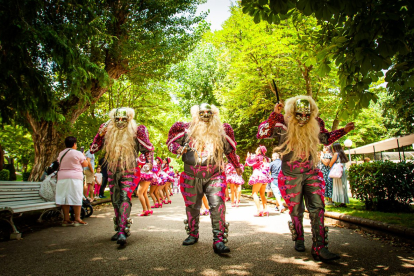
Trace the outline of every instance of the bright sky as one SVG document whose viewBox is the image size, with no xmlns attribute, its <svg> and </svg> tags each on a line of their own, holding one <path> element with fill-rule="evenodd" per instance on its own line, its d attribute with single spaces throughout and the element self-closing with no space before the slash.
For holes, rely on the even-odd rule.
<svg viewBox="0 0 414 276">
<path fill-rule="evenodd" d="M 207 0 L 207 3 L 200 5 L 197 10 L 198 13 L 210 10 L 210 12 L 206 19 L 207 22 L 211 23 L 211 31 L 215 32 L 214 31 L 222 29 L 221 26 L 224 22 L 226 20 L 230 17 L 230 8 L 232 1 L 234 4 L 235 0 Z"/>
</svg>

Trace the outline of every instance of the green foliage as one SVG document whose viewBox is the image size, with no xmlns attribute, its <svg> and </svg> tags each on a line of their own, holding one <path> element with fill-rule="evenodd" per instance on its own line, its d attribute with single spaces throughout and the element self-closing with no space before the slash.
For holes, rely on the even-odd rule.
<svg viewBox="0 0 414 276">
<path fill-rule="evenodd" d="M 8 181 L 10 176 L 10 174 L 9 170 L 5 169 L 4 169 L 0 171 L 0 181 Z"/>
<path fill-rule="evenodd" d="M 137 86 L 145 88 L 158 81 L 162 80 L 170 65 L 182 61 L 194 47 L 208 28 L 208 24 L 202 21 L 207 14 L 196 15 L 196 7 L 206 0 L 126 1 L 64 1 L 20 0 L 12 1 L 0 0 L 0 24 L 3 28 L 0 37 L 0 116 L 4 122 L 14 121 L 28 128 L 34 140 L 35 152 L 35 161 L 32 178 L 37 179 L 47 165 L 62 148 L 64 138 L 73 131 L 73 125 L 81 114 L 98 101 L 116 80 L 125 77 Z"/>
<path fill-rule="evenodd" d="M 71 133 L 78 138 L 78 147 L 83 145 L 87 149 L 95 136 L 101 124 L 109 120 L 108 115 L 109 111 L 115 108 L 125 106 L 135 109 L 135 119 L 138 124 L 143 124 L 148 128 L 150 140 L 153 144 L 155 148 L 155 155 L 164 158 L 168 156 L 174 160 L 165 143 L 168 132 L 173 123 L 184 120 L 181 115 L 181 107 L 173 103 L 171 97 L 168 92 L 169 82 L 151 82 L 146 86 L 140 86 L 135 84 L 125 77 L 122 77 L 113 84 L 106 94 L 104 94 L 95 105 L 91 106 L 88 111 L 82 114 L 73 126 Z M 181 162 L 177 163 L 173 161 L 174 170 L 182 168 Z M 95 155 L 98 159 L 103 156 L 103 152 L 99 152 Z"/>
<path fill-rule="evenodd" d="M 99 90 L 108 86 L 111 80 L 127 74 L 137 83 L 145 84 L 148 79 L 156 79 L 163 75 L 170 64 L 179 61 L 188 53 L 207 27 L 199 24 L 205 15 L 195 16 L 196 5 L 204 1 L 198 0 L 141 1 L 139 4 L 128 1 L 92 1 L 88 0 L 77 3 L 70 1 L 50 1 L 31 0 L 27 1 L 17 0 L 15 1 L 1 1 L 0 22 L 3 30 L 0 34 L 0 41 L 3 52 L 0 70 L 1 96 L 0 100 L 1 116 L 5 121 L 14 115 L 21 115 L 27 112 L 35 119 L 62 121 L 66 117 L 70 117 L 69 121 L 73 122 L 72 117 L 78 109 L 96 101 L 105 92 Z"/>
<path fill-rule="evenodd" d="M 3 129 L 1 129 L 0 134 L 0 138 L 2 146 L 6 156 L 15 159 L 20 163 L 26 168 L 28 164 L 33 162 L 34 158 L 34 152 L 33 141 L 31 136 L 28 130 L 24 127 L 17 125 L 3 125 Z"/>
<path fill-rule="evenodd" d="M 29 177 L 30 177 L 31 171 L 27 171 L 29 172 L 23 172 L 22 175 L 22 180 L 24 181 L 28 181 Z"/>
<path fill-rule="evenodd" d="M 338 72 L 339 82 L 343 96 L 354 96 L 361 99 L 361 104 L 366 107 L 369 101 L 376 98 L 366 92 L 371 82 L 376 82 L 383 74 L 382 70 L 392 69 L 387 72 L 387 82 L 392 83 L 397 83 L 396 92 L 399 86 L 413 87 L 414 83 L 413 67 L 414 57 L 412 53 L 414 20 L 411 13 L 414 9 L 414 2 L 409 0 L 397 1 L 362 1 L 358 0 L 346 1 L 318 0 L 243 0 L 241 5 L 244 13 L 251 15 L 257 24 L 260 20 L 266 20 L 278 24 L 282 21 L 277 19 L 282 16 L 291 16 L 298 12 L 303 15 L 316 18 L 320 27 L 318 39 L 320 44 L 326 46 L 316 55 L 322 72 L 327 72 L 332 65 L 338 66 Z"/>
<path fill-rule="evenodd" d="M 225 74 L 225 68 L 219 64 L 217 58 L 220 53 L 211 43 L 200 43 L 187 57 L 184 61 L 172 66 L 169 73 L 170 80 L 168 86 L 169 90 L 180 103 L 181 109 L 183 114 L 189 114 L 191 106 L 205 102 L 208 103 L 218 105 L 218 103 L 213 93 L 217 83 L 221 81 Z"/>
<path fill-rule="evenodd" d="M 223 25 L 223 30 L 205 36 L 205 43 L 213 43 L 220 52 L 216 59 L 221 68 L 225 68 L 225 77 L 217 83 L 214 93 L 217 100 L 220 104 L 224 120 L 233 126 L 238 144 L 238 155 L 245 156 L 248 151 L 253 152 L 259 144 L 264 144 L 270 151 L 278 142 L 274 140 L 255 140 L 258 125 L 269 116 L 276 101 L 275 93 L 272 79 L 276 81 L 281 99 L 285 100 L 293 96 L 304 94 L 312 95 L 320 105 L 321 117 L 326 118 L 328 124 L 334 120 L 341 102 L 339 90 L 335 76 L 336 68 L 322 74 L 318 73 L 319 64 L 316 57 L 317 51 L 322 47 L 317 44 L 316 37 L 318 27 L 314 19 L 304 17 L 297 13 L 293 19 L 281 21 L 281 25 L 270 25 L 264 21 L 256 25 L 250 16 L 244 14 L 239 7 L 233 7 L 231 16 Z"/>
<path fill-rule="evenodd" d="M 366 163 L 351 166 L 348 173 L 352 194 L 358 199 L 364 202 L 367 210 L 375 210 L 389 212 L 406 211 L 410 211 L 410 205 L 413 201 L 414 193 L 414 163 L 406 162 L 395 163 L 388 161 L 375 161 L 377 162 Z"/>
</svg>

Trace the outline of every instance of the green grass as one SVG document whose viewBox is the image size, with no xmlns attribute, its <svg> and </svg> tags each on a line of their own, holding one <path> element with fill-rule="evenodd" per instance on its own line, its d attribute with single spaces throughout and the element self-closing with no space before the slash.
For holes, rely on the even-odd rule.
<svg viewBox="0 0 414 276">
<path fill-rule="evenodd" d="M 388 213 L 376 211 L 369 211 L 365 210 L 365 204 L 356 199 L 350 198 L 350 202 L 346 208 L 330 206 L 326 205 L 325 208 L 327 212 L 335 212 L 357 217 L 379 221 L 391 224 L 414 228 L 414 213 Z M 251 195 L 251 190 L 242 190 L 242 194 Z M 275 199 L 272 197 L 268 199 Z"/>
<path fill-rule="evenodd" d="M 379 221 L 391 224 L 404 226 L 407 227 L 414 228 L 414 213 L 388 213 L 376 211 L 369 211 L 365 210 L 365 206 L 364 203 L 350 197 L 350 202 L 347 208 L 338 207 L 330 206 L 326 206 L 326 211 L 331 212 L 335 212 L 353 216 L 372 220 Z"/>
<path fill-rule="evenodd" d="M 22 174 L 22 172 L 16 172 L 16 181 L 23 181 Z"/>
</svg>

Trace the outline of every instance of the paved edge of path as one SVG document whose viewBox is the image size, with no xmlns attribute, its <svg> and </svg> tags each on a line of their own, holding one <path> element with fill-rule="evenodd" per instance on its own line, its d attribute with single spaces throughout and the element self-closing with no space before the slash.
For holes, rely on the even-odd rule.
<svg viewBox="0 0 414 276">
<path fill-rule="evenodd" d="M 393 234 L 405 239 L 409 239 L 414 241 L 414 229 L 403 226 L 399 226 L 390 224 L 383 222 L 352 216 L 335 212 L 325 212 L 325 216 L 332 219 L 342 221 L 361 226 L 366 227 L 369 229 L 377 230 Z M 254 198 L 250 195 L 241 195 L 244 197 L 252 200 Z M 268 200 L 268 203 L 276 204 L 276 200 Z"/>
</svg>

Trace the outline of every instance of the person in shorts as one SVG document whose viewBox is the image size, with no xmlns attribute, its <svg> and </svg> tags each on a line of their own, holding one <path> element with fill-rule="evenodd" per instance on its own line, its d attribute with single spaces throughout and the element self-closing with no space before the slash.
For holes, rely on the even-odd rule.
<svg viewBox="0 0 414 276">
<path fill-rule="evenodd" d="M 94 198 L 94 187 L 95 177 L 94 173 L 95 161 L 95 155 L 90 152 L 90 150 L 88 150 L 85 155 L 87 162 L 88 160 L 88 165 L 84 170 L 85 178 L 85 182 L 86 184 L 84 188 L 84 193 L 85 197 L 87 197 L 90 202 L 92 202 Z"/>
</svg>

